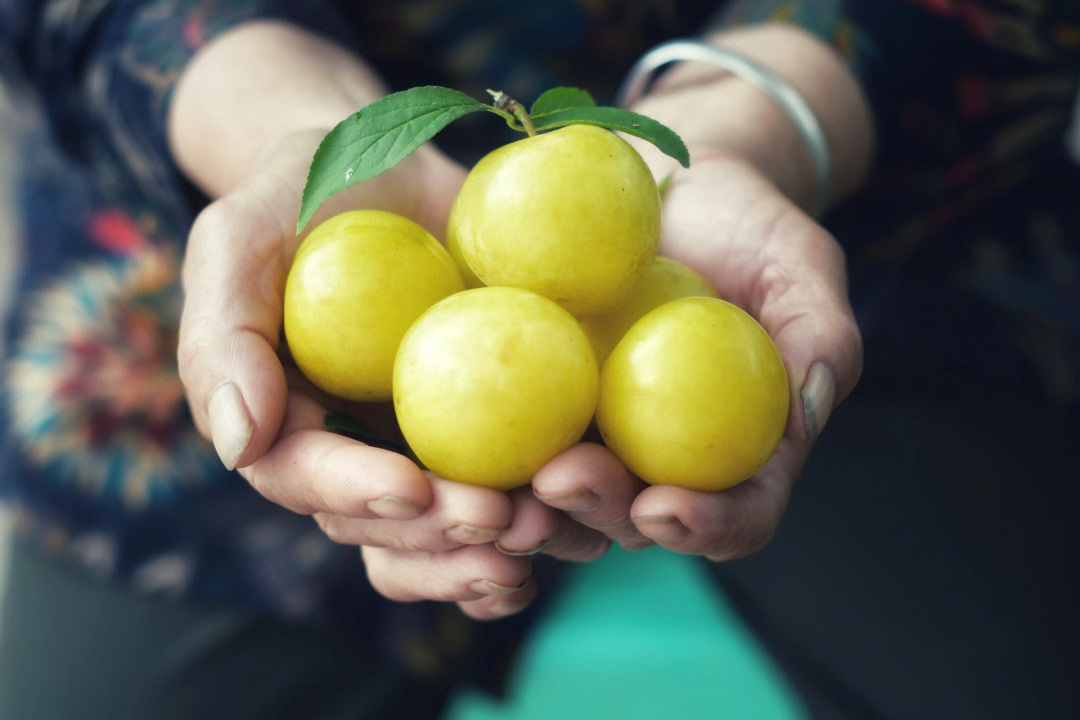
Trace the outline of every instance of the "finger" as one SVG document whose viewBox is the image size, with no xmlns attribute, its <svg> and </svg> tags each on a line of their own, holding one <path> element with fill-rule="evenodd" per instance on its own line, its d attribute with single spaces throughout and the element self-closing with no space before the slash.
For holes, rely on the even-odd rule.
<svg viewBox="0 0 1080 720">
<path fill-rule="evenodd" d="M 759 301 L 751 309 L 774 341 L 786 366 L 792 391 L 787 436 L 801 441 L 813 442 L 821 432 L 832 410 L 855 387 L 862 370 L 863 351 L 861 335 L 848 300 L 845 256 L 840 246 L 828 233 L 800 211 L 792 210 L 779 216 L 765 245 L 764 266 L 756 292 Z"/>
<path fill-rule="evenodd" d="M 363 547 L 361 551 L 369 581 L 375 590 L 388 599 L 406 602 L 426 600 L 437 601 L 472 601 L 488 596 L 507 596 L 525 588 L 531 573 L 531 564 L 529 558 L 508 556 L 497 551 L 492 543 L 480 545 L 467 545 L 449 552 L 429 553 L 383 548 Z"/>
<path fill-rule="evenodd" d="M 604 556 L 610 547 L 612 541 L 607 536 L 600 532 L 587 527 L 564 515 L 563 521 L 559 530 L 552 539 L 542 550 L 543 554 L 548 555 L 560 560 L 575 562 L 591 562 Z"/>
<path fill-rule="evenodd" d="M 496 542 L 496 549 L 510 555 L 527 556 L 542 552 L 562 560 L 581 562 L 588 562 L 599 558 L 606 552 L 610 544 L 609 539 L 601 533 L 578 523 L 564 513 L 545 504 L 535 497 L 527 486 L 511 493 L 514 510 L 513 523 Z"/>
<path fill-rule="evenodd" d="M 492 595 L 476 600 L 459 602 L 458 606 L 467 615 L 477 620 L 491 620 L 509 616 L 526 608 L 535 600 L 537 593 L 537 585 L 534 579 L 530 577 L 523 588 L 513 593 L 505 595 Z"/>
<path fill-rule="evenodd" d="M 433 502 L 431 485 L 421 469 L 409 459 L 397 453 L 368 445 L 321 429 L 325 411 L 311 399 L 298 393 L 289 393 L 288 410 L 282 422 L 283 432 L 276 442 L 257 460 L 240 470 L 240 474 L 261 494 L 269 500 L 295 512 L 305 514 L 326 513 L 353 518 L 376 518 L 411 519 L 423 515 Z"/>
<path fill-rule="evenodd" d="M 492 489 L 449 481 L 427 472 L 427 478 L 432 490 L 432 502 L 426 513 L 415 519 L 358 519 L 330 513 L 315 513 L 315 519 L 328 538 L 338 543 L 430 552 L 444 552 L 469 544 L 491 543 L 501 536 L 514 518 L 514 508 L 506 494 Z"/>
<path fill-rule="evenodd" d="M 223 463 L 230 468 L 247 465 L 264 453 L 276 437 L 286 406 L 286 381 L 277 352 L 281 319 L 282 295 L 287 268 L 282 249 L 284 233 L 274 216 L 244 194 L 235 194 L 211 204 L 197 218 L 191 230 L 182 273 L 185 297 L 179 332 L 178 367 L 197 427 L 212 440 Z"/>
<path fill-rule="evenodd" d="M 784 440 L 771 460 L 752 478 L 725 491 L 710 493 L 669 486 L 653 486 L 641 493 L 630 510 L 633 521 L 642 533 L 666 548 L 681 553 L 704 555 L 714 561 L 729 560 L 747 555 L 764 547 L 774 536 L 787 505 L 792 485 L 807 457 L 809 450 L 805 444 Z"/>
<path fill-rule="evenodd" d="M 646 487 L 645 483 L 633 476 L 611 451 L 604 446 L 592 443 L 581 443 L 560 454 L 537 472 L 532 484 L 534 494 L 546 504 L 564 511 L 576 522 L 600 532 L 627 549 L 638 549 L 651 545 L 652 541 L 642 535 L 630 520 L 629 512 L 635 497 Z"/>
<path fill-rule="evenodd" d="M 505 554 L 517 556 L 528 556 L 538 553 L 551 543 L 561 527 L 564 517 L 561 512 L 540 502 L 533 496 L 530 488 L 526 486 L 509 492 L 509 498 L 513 507 L 513 522 L 496 542 L 496 548 Z"/>
</svg>

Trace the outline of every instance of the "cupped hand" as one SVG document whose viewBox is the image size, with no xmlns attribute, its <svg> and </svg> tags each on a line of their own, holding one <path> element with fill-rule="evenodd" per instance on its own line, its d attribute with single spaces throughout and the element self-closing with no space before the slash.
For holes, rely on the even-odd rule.
<svg viewBox="0 0 1080 720">
<path fill-rule="evenodd" d="M 625 547 L 637 548 L 654 542 L 677 552 L 703 555 L 717 562 L 750 554 L 767 544 L 778 528 L 793 485 L 832 409 L 852 390 L 861 372 L 862 343 L 848 299 L 844 252 L 835 240 L 748 163 L 732 156 L 696 157 L 692 167 L 675 173 L 665 192 L 661 253 L 691 267 L 712 283 L 721 297 L 751 313 L 771 335 L 779 350 L 788 374 L 792 400 L 785 435 L 770 461 L 747 481 L 725 491 L 708 493 L 661 485 L 647 486 L 632 476 L 611 452 L 599 445 L 572 448 L 539 471 L 532 484 L 535 495 L 550 506 L 565 511 L 573 520 L 602 532 Z"/>
<path fill-rule="evenodd" d="M 748 555 L 767 544 L 778 528 L 792 488 L 831 410 L 854 386 L 861 372 L 862 344 L 847 297 L 844 254 L 834 239 L 747 163 L 729 156 L 701 157 L 689 170 L 676 174 L 666 190 L 662 253 L 694 268 L 715 286 L 722 297 L 739 305 L 756 317 L 773 338 L 785 363 L 791 388 L 791 404 L 785 436 L 769 462 L 747 481 L 725 491 L 711 493 L 643 483 L 601 444 L 582 442 L 559 455 L 540 469 L 530 486 L 510 493 L 515 516 L 497 542 L 443 553 L 406 553 L 396 549 L 365 548 L 364 555 L 372 581 L 385 595 L 400 599 L 438 598 L 457 601 L 466 613 L 481 618 L 498 617 L 524 608 L 536 593 L 524 558 L 498 551 L 537 551 L 566 559 L 591 560 L 601 556 L 611 541 L 631 550 L 658 544 L 668 549 L 721 561 Z"/>
<path fill-rule="evenodd" d="M 225 466 L 236 469 L 266 498 L 294 511 L 313 515 L 331 537 L 358 544 L 367 542 L 437 551 L 491 538 L 511 522 L 511 504 L 504 494 L 433 481 L 409 457 L 324 430 L 322 421 L 332 400 L 317 392 L 292 367 L 281 339 L 283 290 L 292 257 L 301 240 L 293 230 L 308 166 L 324 129 L 292 133 L 263 156 L 241 184 L 201 212 L 190 233 L 182 275 L 185 294 L 178 349 L 179 368 L 196 426 L 212 440 Z M 424 149 L 388 172 L 341 193 L 323 206 L 313 223 L 347 209 L 366 206 L 400 213 L 439 233 L 464 171 L 432 150 Z M 385 415 L 385 407 L 333 406 L 359 415 Z"/>
<path fill-rule="evenodd" d="M 571 522 L 566 515 L 538 501 L 527 488 L 509 493 L 447 481 L 425 472 L 408 456 L 324 429 L 327 411 L 347 411 L 379 435 L 392 440 L 397 429 L 390 404 L 350 404 L 330 397 L 313 387 L 293 366 L 281 339 L 283 289 L 291 259 L 302 238 L 293 229 L 308 165 L 323 131 L 312 131 L 290 134 L 263 157 L 244 182 L 206 208 L 192 225 L 183 270 L 185 296 L 178 353 L 179 369 L 197 428 L 213 442 L 224 465 L 237 470 L 265 498 L 293 511 L 311 515 L 330 540 L 363 547 L 366 568 L 373 586 L 389 599 L 458 601 L 467 613 L 478 618 L 498 617 L 524 608 L 536 593 L 529 576 L 530 556 L 540 549 L 563 559 L 588 560 L 603 554 L 609 544 L 605 535 Z M 308 227 L 338 212 L 359 207 L 388 210 L 412 218 L 439 237 L 465 170 L 425 147 L 385 173 L 341 193 L 325 203 Z"/>
</svg>

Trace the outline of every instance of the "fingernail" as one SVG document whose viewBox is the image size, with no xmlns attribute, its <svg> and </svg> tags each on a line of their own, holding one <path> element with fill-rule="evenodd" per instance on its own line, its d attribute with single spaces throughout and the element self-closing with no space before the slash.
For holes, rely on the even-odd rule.
<svg viewBox="0 0 1080 720">
<path fill-rule="evenodd" d="M 835 382 L 829 369 L 822 362 L 816 362 L 810 368 L 800 392 L 803 404 L 805 418 L 807 442 L 812 443 L 818 438 L 828 419 L 833 406 L 836 390 Z"/>
<path fill-rule="evenodd" d="M 509 587 L 496 584 L 488 580 L 478 580 L 471 583 L 469 587 L 472 591 L 486 595 L 508 595 L 518 591 L 524 588 L 528 582 L 528 577 L 516 587 Z"/>
<path fill-rule="evenodd" d="M 512 551 L 502 546 L 498 540 L 494 541 L 495 548 L 500 552 L 509 556 L 529 556 L 537 554 L 552 543 L 555 538 L 549 538 L 530 550 L 522 551 Z"/>
<path fill-rule="evenodd" d="M 212 440 L 219 457 L 228 470 L 234 469 L 247 448 L 253 432 L 253 424 L 239 389 L 233 382 L 226 382 L 218 387 L 211 396 L 208 406 L 208 416 Z"/>
<path fill-rule="evenodd" d="M 413 519 L 422 515 L 426 512 L 426 508 L 416 504 L 408 502 L 393 496 L 387 496 L 367 502 L 368 510 L 382 518 L 404 520 Z"/>
<path fill-rule="evenodd" d="M 497 538 L 502 534 L 503 530 L 496 530 L 485 528 L 480 528 L 463 524 L 454 527 L 445 531 L 445 536 L 452 541 L 467 544 L 478 544 L 492 541 Z"/>
<path fill-rule="evenodd" d="M 580 512 L 593 510 L 601 506 L 601 498 L 596 494 L 584 488 L 570 493 L 550 495 L 535 494 L 538 499 L 565 511 Z"/>
<path fill-rule="evenodd" d="M 658 542 L 674 542 L 684 539 L 690 535 L 690 530 L 677 518 L 673 516 L 645 516 L 643 517 L 632 518 L 632 521 L 642 534 Z"/>
</svg>

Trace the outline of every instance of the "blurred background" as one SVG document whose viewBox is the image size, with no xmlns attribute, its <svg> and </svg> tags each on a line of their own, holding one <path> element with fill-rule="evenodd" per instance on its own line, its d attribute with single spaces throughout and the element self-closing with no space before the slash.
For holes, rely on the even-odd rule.
<svg viewBox="0 0 1080 720">
<path fill-rule="evenodd" d="M 11 203 L 11 173 L 5 171 L 9 161 L 8 147 L 10 140 L 9 133 L 4 133 L 4 128 L 11 126 L 11 101 L 0 81 L 0 318 L 8 314 L 8 304 L 11 296 L 12 278 L 18 270 L 18 259 L 16 255 L 15 232 L 13 215 L 8 209 Z M 8 576 L 8 538 L 11 525 L 11 521 L 3 505 L 0 505 L 0 603 L 4 602 L 3 584 Z M 0 357 L 4 356 L 4 336 L 0 331 Z M 4 468 L 0 467 L 0 472 L 4 472 Z"/>
<path fill-rule="evenodd" d="M 11 125 L 11 105 L 4 85 L 0 81 L 0 317 L 6 316 L 12 286 L 11 279 L 17 271 L 18 263 L 13 216 L 9 211 L 11 188 L 10 173 L 6 171 L 9 161 L 8 145 L 10 141 L 9 134 L 3 130 Z M 4 506 L 0 504 L 0 604 L 4 599 L 3 584 L 7 576 L 8 535 L 10 528 L 10 519 Z M 0 357 L 4 356 L 4 335 L 0 332 Z M 0 467 L 0 472 L 6 471 Z"/>
</svg>

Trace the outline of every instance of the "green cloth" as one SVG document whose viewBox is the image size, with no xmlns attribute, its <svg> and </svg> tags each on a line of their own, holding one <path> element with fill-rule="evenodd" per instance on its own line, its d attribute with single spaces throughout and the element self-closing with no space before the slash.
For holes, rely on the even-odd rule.
<svg viewBox="0 0 1080 720">
<path fill-rule="evenodd" d="M 475 692 L 462 692 L 453 698 L 445 720 L 529 720 L 617 718 L 621 720 L 668 718 L 711 718 L 767 720 L 798 720 L 808 716 L 772 661 L 710 579 L 699 559 L 656 548 L 630 553 L 615 547 L 599 562 L 575 567 L 565 586 L 537 626 L 512 671 L 508 698 L 503 701 Z"/>
</svg>

